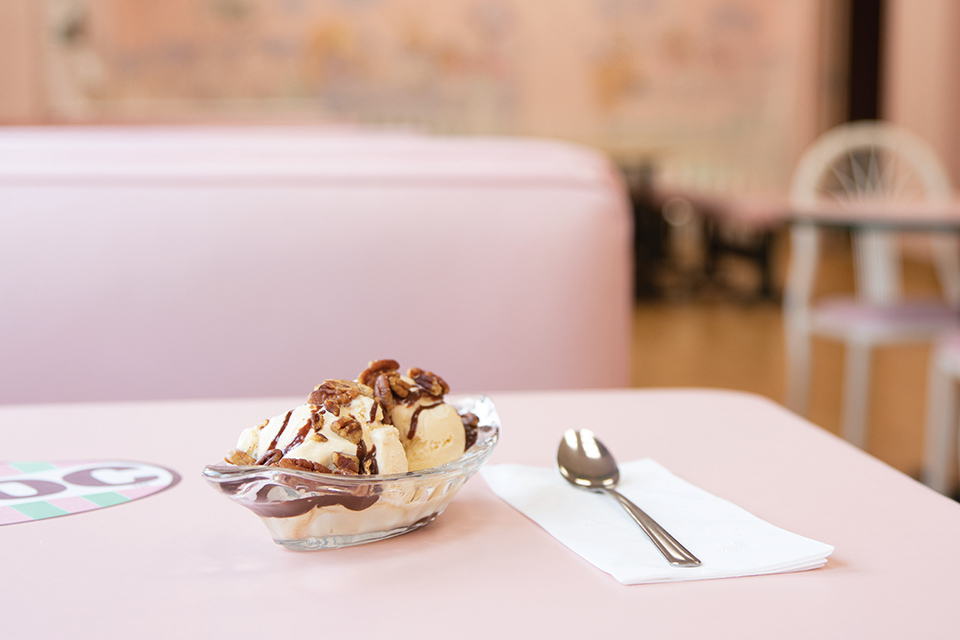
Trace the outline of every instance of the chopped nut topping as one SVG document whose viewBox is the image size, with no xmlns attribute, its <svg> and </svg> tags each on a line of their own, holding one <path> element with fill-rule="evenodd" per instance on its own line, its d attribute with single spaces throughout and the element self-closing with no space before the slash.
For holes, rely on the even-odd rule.
<svg viewBox="0 0 960 640">
<path fill-rule="evenodd" d="M 479 419 L 474 413 L 466 412 L 460 415 L 464 427 L 465 435 L 465 451 L 476 443 L 478 436 L 478 431 Z"/>
<path fill-rule="evenodd" d="M 309 394 L 307 401 L 311 406 L 308 420 L 300 426 L 297 436 L 287 448 L 288 451 L 309 436 L 321 442 L 330 441 L 323 431 L 324 426 L 356 446 L 356 456 L 335 452 L 328 466 L 300 458 L 284 458 L 282 450 L 276 448 L 279 435 L 270 444 L 271 448 L 256 460 L 247 452 L 231 449 L 223 459 L 228 463 L 240 466 L 249 465 L 273 466 L 344 475 L 373 474 L 379 473 L 374 449 L 367 450 L 363 438 L 362 422 L 392 424 L 390 413 L 399 403 L 406 407 L 414 406 L 414 414 L 411 418 L 410 435 L 416 427 L 416 418 L 420 410 L 435 406 L 450 389 L 447 383 L 434 373 L 418 368 L 409 369 L 406 377 L 401 375 L 398 362 L 390 359 L 371 360 L 356 381 L 326 379 Z M 370 397 L 372 402 L 365 416 L 341 415 L 341 409 L 349 405 L 360 396 Z M 469 449 L 476 441 L 479 421 L 476 415 L 468 413 L 461 416 Z M 257 427 L 262 431 L 270 422 L 265 419 Z"/>
<path fill-rule="evenodd" d="M 406 398 L 409 394 L 412 386 L 407 382 L 397 373 L 394 373 L 387 376 L 390 388 L 395 395 L 400 398 Z"/>
<path fill-rule="evenodd" d="M 399 371 L 399 365 L 395 360 L 385 359 L 371 361 L 363 372 L 358 376 L 358 382 L 368 386 L 373 386 L 373 383 L 381 374 Z"/>
<path fill-rule="evenodd" d="M 326 380 L 315 388 L 308 398 L 308 403 L 322 406 L 326 412 L 338 417 L 340 407 L 349 404 L 364 391 L 361 386 L 354 382 L 342 380 Z"/>
<path fill-rule="evenodd" d="M 434 373 L 417 368 L 411 368 L 408 372 L 408 376 L 414 380 L 425 392 L 434 397 L 441 397 L 450 391 L 449 387 L 445 381 Z"/>
<path fill-rule="evenodd" d="M 292 469 L 322 473 L 331 473 L 331 470 L 327 467 L 321 464 L 309 460 L 297 458 L 284 458 L 278 461 L 277 466 Z"/>
<path fill-rule="evenodd" d="M 224 458 L 225 462 L 239 466 L 252 465 L 256 463 L 255 459 L 246 452 L 235 449 L 231 449 Z"/>
<path fill-rule="evenodd" d="M 332 461 L 335 467 L 333 473 L 344 475 L 359 475 L 359 460 L 356 456 L 352 456 L 338 452 L 334 452 Z"/>
<path fill-rule="evenodd" d="M 280 459 L 282 459 L 283 454 L 281 450 L 277 449 L 269 449 L 254 464 L 267 466 L 271 465 L 275 466 Z"/>
<path fill-rule="evenodd" d="M 316 411 L 311 407 L 310 422 L 315 435 L 320 442 L 326 442 L 328 439 L 321 431 L 324 424 L 324 415 L 319 412 L 319 407 L 316 407 Z"/>
<path fill-rule="evenodd" d="M 331 426 L 331 430 L 348 441 L 355 445 L 361 442 L 362 434 L 362 427 L 358 420 L 351 416 L 344 416 L 336 420 Z"/>
</svg>

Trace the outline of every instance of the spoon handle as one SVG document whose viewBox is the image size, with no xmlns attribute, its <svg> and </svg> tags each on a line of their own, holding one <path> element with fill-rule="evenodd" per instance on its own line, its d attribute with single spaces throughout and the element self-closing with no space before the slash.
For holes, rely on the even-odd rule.
<svg viewBox="0 0 960 640">
<path fill-rule="evenodd" d="M 632 502 L 614 489 L 606 488 L 605 491 L 617 499 L 624 508 L 638 524 L 671 565 L 685 567 L 698 566 L 702 563 L 652 518 Z"/>
</svg>

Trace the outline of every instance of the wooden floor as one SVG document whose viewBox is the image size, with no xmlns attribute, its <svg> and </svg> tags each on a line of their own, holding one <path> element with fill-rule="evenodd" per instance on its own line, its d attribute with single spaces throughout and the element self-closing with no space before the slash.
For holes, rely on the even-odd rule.
<svg viewBox="0 0 960 640">
<path fill-rule="evenodd" d="M 771 301 L 745 301 L 729 296 L 687 294 L 638 303 L 635 308 L 632 383 L 639 387 L 708 387 L 734 389 L 755 393 L 782 403 L 785 376 L 782 316 L 778 302 Z M 925 407 L 927 348 L 912 346 L 881 349 L 876 356 L 867 451 L 896 468 L 915 477 L 919 475 Z M 842 348 L 838 344 L 825 341 L 814 343 L 814 371 L 808 420 L 834 433 L 839 432 Z M 825 289 L 841 289 L 849 284 L 849 257 L 841 251 L 834 254 L 823 274 Z M 923 264 L 907 269 L 907 288 L 929 290 L 932 276 Z"/>
</svg>

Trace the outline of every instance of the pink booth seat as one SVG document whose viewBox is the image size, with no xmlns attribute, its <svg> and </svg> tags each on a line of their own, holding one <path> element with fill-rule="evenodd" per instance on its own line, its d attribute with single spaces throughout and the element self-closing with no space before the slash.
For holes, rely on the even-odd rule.
<svg viewBox="0 0 960 640">
<path fill-rule="evenodd" d="M 0 402 L 90 401 L 306 394 L 326 377 L 355 377 L 369 360 L 388 357 L 440 373 L 456 392 L 628 386 L 629 382 L 632 240 L 626 190 L 607 158 L 590 149 L 560 142 L 507 138 L 446 138 L 407 133 L 294 128 L 7 128 L 0 134 Z"/>
</svg>

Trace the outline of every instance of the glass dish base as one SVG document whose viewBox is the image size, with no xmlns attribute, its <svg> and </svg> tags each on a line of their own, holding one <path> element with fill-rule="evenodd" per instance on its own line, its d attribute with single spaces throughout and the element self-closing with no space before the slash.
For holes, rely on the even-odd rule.
<svg viewBox="0 0 960 640">
<path fill-rule="evenodd" d="M 424 527 L 435 519 L 440 514 L 434 514 L 409 525 L 388 530 L 361 534 L 304 538 L 298 539 L 274 539 L 275 543 L 287 549 L 298 551 L 313 551 L 344 548 L 383 540 L 402 535 Z"/>
</svg>

